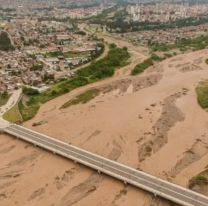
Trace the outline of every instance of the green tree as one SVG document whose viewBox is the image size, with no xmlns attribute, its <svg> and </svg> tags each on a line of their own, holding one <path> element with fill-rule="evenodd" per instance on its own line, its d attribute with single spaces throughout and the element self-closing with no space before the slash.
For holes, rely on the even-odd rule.
<svg viewBox="0 0 208 206">
<path fill-rule="evenodd" d="M 1 98 L 5 99 L 6 98 L 8 97 L 8 93 L 9 92 L 5 91 L 1 94 Z"/>
<path fill-rule="evenodd" d="M 110 46 L 111 49 L 113 49 L 117 47 L 115 43 L 111 43 Z"/>
</svg>

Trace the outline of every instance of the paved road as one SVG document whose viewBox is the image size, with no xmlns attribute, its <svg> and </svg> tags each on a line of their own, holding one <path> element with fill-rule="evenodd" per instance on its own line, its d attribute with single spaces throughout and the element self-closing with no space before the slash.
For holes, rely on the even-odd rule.
<svg viewBox="0 0 208 206">
<path fill-rule="evenodd" d="M 70 144 L 66 143 L 36 132 L 18 125 L 13 124 L 3 129 L 3 131 L 7 133 L 34 144 L 53 152 L 90 167 L 100 172 L 102 172 L 130 184 L 148 191 L 172 201 L 186 206 L 208 206 L 208 197 L 199 194 L 182 187 L 176 185 L 155 177 L 116 162 L 84 150 L 76 147 Z"/>
<path fill-rule="evenodd" d="M 20 90 L 14 90 L 11 96 L 7 102 L 5 106 L 4 104 L 4 106 L 0 107 L 0 129 L 9 125 L 9 122 L 5 121 L 3 118 L 4 113 L 14 106 L 17 102 L 22 92 L 22 89 L 18 89 Z"/>
</svg>

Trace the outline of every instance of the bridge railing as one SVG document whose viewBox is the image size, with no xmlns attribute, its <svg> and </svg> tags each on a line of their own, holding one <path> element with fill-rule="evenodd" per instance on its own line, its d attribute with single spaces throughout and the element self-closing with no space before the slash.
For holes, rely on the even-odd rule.
<svg viewBox="0 0 208 206">
<path fill-rule="evenodd" d="M 62 156 L 70 159 L 74 161 L 82 164 L 89 167 L 121 180 L 125 182 L 153 193 L 156 195 L 160 196 L 182 205 L 191 206 L 196 205 L 193 203 L 194 204 L 189 204 L 174 197 L 154 189 L 143 184 L 140 184 L 132 179 L 133 177 L 141 180 L 145 179 L 134 176 L 134 174 L 137 173 L 155 180 L 162 183 L 161 185 L 157 184 L 162 189 L 165 184 L 168 185 L 174 186 L 174 187 L 185 191 L 196 196 L 204 198 L 205 196 L 202 195 L 197 193 L 169 182 L 158 178 L 140 171 L 127 166 L 117 162 L 87 151 L 70 144 L 61 141 L 50 137 L 45 135 L 21 126 L 17 125 L 14 126 L 17 127 L 23 128 L 29 132 L 43 136 L 45 138 L 50 141 L 54 141 L 60 144 L 67 145 L 70 149 L 70 147 L 76 149 L 78 152 L 74 152 L 74 155 L 70 155 L 70 154 L 66 152 L 62 152 L 56 147 L 54 148 L 33 140 L 30 138 L 20 134 L 21 133 L 10 131 L 9 128 L 4 128 L 3 131 L 33 144 L 41 147 L 50 151 L 54 153 L 56 153 Z M 109 167 L 108 163 L 112 163 L 119 166 L 126 168 L 131 171 L 127 178 L 110 171 L 107 168 Z M 79 151 L 82 152 L 92 155 L 100 159 L 100 162 L 93 160 L 93 161 L 97 162 L 96 164 L 92 164 L 86 161 L 83 161 L 81 157 L 86 157 L 79 153 Z M 145 180 L 146 182 L 150 182 L 146 180 Z"/>
</svg>

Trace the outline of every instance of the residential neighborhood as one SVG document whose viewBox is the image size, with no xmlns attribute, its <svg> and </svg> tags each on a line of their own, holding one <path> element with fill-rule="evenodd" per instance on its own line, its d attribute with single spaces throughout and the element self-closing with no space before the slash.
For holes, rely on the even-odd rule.
<svg viewBox="0 0 208 206">
<path fill-rule="evenodd" d="M 184 38 L 189 39 L 194 39 L 203 35 L 207 35 L 208 33 L 208 23 L 207 23 L 196 26 L 190 26 L 186 27 L 169 29 L 163 30 L 164 29 L 156 30 L 147 30 L 143 31 L 131 32 L 119 34 L 114 34 L 114 37 L 123 39 L 132 42 L 132 43 L 141 45 L 146 46 L 153 44 L 175 44 L 177 40 Z"/>
<path fill-rule="evenodd" d="M 44 83 L 53 83 L 57 76 L 73 76 L 73 68 L 80 66 L 92 60 L 95 53 L 100 51 L 102 49 L 98 46 L 99 41 L 92 36 L 88 35 L 84 32 L 74 31 L 74 26 L 69 23 L 64 23 L 52 21 L 44 21 L 40 22 L 32 20 L 16 20 L 9 22 L 4 22 L 3 26 L 0 29 L 0 33 L 3 33 L 7 35 L 15 49 L 7 51 L 0 51 L 0 91 L 13 90 L 21 87 L 24 85 L 41 85 Z M 43 75 L 46 75 L 51 78 L 43 81 Z M 38 68 L 32 69 L 37 65 L 42 65 Z"/>
</svg>

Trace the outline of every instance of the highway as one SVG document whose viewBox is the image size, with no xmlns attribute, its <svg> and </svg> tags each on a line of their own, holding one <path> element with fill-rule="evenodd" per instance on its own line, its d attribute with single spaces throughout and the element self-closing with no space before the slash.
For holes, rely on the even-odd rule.
<svg viewBox="0 0 208 206">
<path fill-rule="evenodd" d="M 74 146 L 68 143 L 64 142 L 58 140 L 42 134 L 23 127 L 15 124 L 10 125 L 2 129 L 4 132 L 31 143 L 37 146 L 39 146 L 53 152 L 54 154 L 58 154 L 72 160 L 76 163 L 80 163 L 96 170 L 100 172 L 116 178 L 123 181 L 126 185 L 128 183 L 137 187 L 141 188 L 154 194 L 162 197 L 184 206 L 208 206 L 208 197 L 194 192 L 188 189 L 179 186 L 169 182 L 150 175 L 140 171 L 103 157 L 84 150 L 80 148 Z"/>
</svg>

